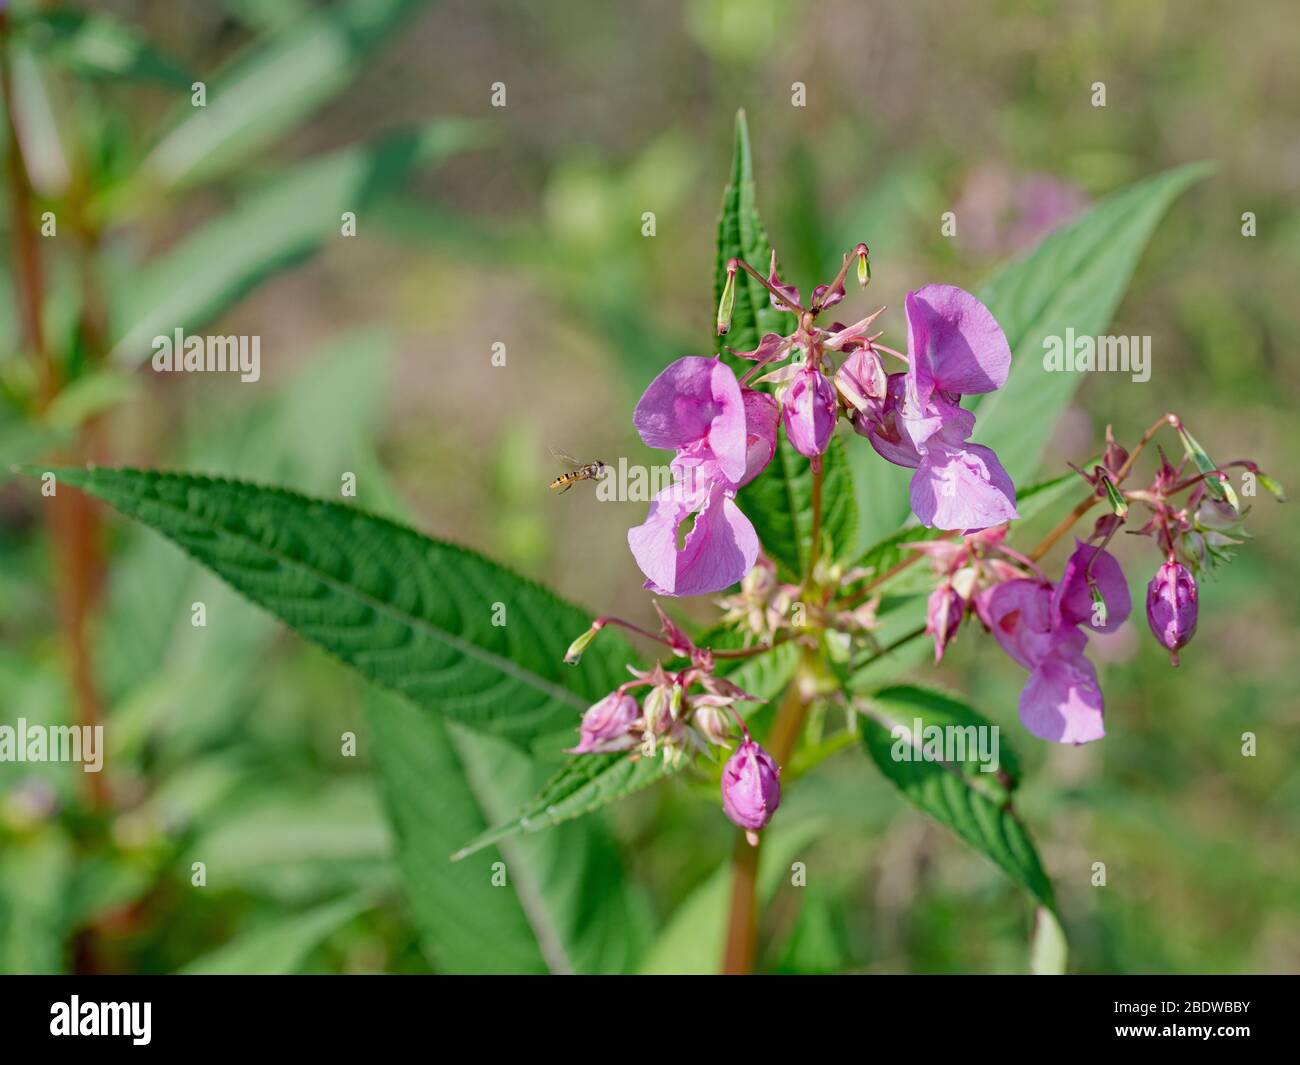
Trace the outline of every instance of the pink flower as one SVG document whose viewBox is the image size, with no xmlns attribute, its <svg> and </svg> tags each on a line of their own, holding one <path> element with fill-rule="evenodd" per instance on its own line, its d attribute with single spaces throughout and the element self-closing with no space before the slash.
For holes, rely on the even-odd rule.
<svg viewBox="0 0 1300 1065">
<path fill-rule="evenodd" d="M 721 788 L 724 813 L 739 827 L 752 831 L 762 829 L 770 820 L 780 803 L 779 768 L 769 754 L 759 745 L 746 737 L 724 766 L 721 781 Z"/>
<path fill-rule="evenodd" d="M 629 750 L 638 743 L 637 737 L 628 730 L 642 717 L 636 699 L 624 692 L 616 690 L 589 708 L 584 714 L 580 728 L 580 743 L 565 753 L 603 753 Z"/>
<path fill-rule="evenodd" d="M 975 427 L 974 414 L 958 405 L 961 395 L 991 392 L 1006 382 L 1011 357 L 1006 338 L 990 312 L 979 300 L 955 286 L 931 285 L 908 294 L 906 301 L 909 338 L 909 367 L 905 374 L 890 375 L 884 400 L 854 415 L 854 426 L 886 460 L 915 469 L 909 492 L 913 511 L 924 525 L 949 530 L 980 530 L 1017 518 L 1014 484 L 991 449 L 967 442 Z"/>
<path fill-rule="evenodd" d="M 978 615 L 1006 653 L 1031 674 L 1018 700 L 1021 722 L 1032 735 L 1055 742 L 1079 744 L 1104 737 L 1104 703 L 1094 668 L 1084 654 L 1088 638 L 1080 625 L 1101 632 L 1112 632 L 1128 618 L 1132 604 L 1118 562 L 1104 550 L 1078 542 L 1059 584 L 1023 578 L 1003 582 L 978 594 L 975 604 Z M 1105 606 L 1098 611 L 1093 588 Z"/>
<path fill-rule="evenodd" d="M 815 368 L 807 367 L 797 373 L 782 402 L 785 429 L 792 446 L 804 456 L 814 458 L 824 453 L 828 447 L 835 428 L 837 413 L 836 391 L 827 377 Z"/>
<path fill-rule="evenodd" d="M 729 367 L 715 359 L 688 356 L 668 366 L 649 386 L 635 410 L 634 423 L 648 446 L 677 450 L 671 466 L 678 480 L 655 496 L 644 524 L 629 530 L 628 541 L 634 557 L 646 577 L 645 588 L 672 596 L 710 594 L 740 581 L 755 563 L 760 545 L 752 525 L 733 501 L 737 489 L 759 474 L 771 459 L 775 449 L 778 414 L 776 401 L 770 396 L 741 388 Z M 678 529 L 691 514 L 695 523 L 679 549 Z"/>
</svg>

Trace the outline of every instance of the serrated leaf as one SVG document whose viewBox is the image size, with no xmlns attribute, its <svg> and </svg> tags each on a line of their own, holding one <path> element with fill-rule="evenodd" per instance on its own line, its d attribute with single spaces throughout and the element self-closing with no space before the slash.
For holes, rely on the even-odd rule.
<svg viewBox="0 0 1300 1065">
<path fill-rule="evenodd" d="M 798 580 L 803 573 L 811 546 L 813 474 L 809 460 L 795 450 L 782 435 L 769 468 L 739 491 L 738 500 L 740 508 L 752 522 L 765 552 L 780 565 L 784 579 Z M 851 549 L 854 542 L 857 513 L 843 442 L 837 435 L 823 457 L 823 534 L 831 539 L 835 557 Z"/>
<path fill-rule="evenodd" d="M 626 797 L 673 774 L 678 768 L 661 757 L 633 757 L 625 753 L 574 756 L 530 803 L 524 806 L 517 816 L 477 837 L 454 854 L 452 859 L 459 861 L 490 845 L 522 832 L 531 833 L 574 819 Z"/>
<path fill-rule="evenodd" d="M 1000 771 L 985 773 L 976 757 L 960 761 L 933 761 L 920 758 L 907 736 L 896 740 L 892 730 L 901 727 L 912 737 L 916 719 L 921 721 L 923 730 L 931 726 L 990 729 L 997 728 L 967 705 L 947 694 L 909 685 L 897 685 L 878 691 L 868 698 L 869 708 L 861 719 L 861 734 L 866 750 L 879 769 L 909 801 L 997 865 L 1040 904 L 1055 911 L 1054 894 L 1030 836 L 1011 805 L 1012 793 L 1020 770 L 1012 752 L 999 741 Z M 903 743 L 910 759 L 895 758 L 895 750 Z"/>
<path fill-rule="evenodd" d="M 339 234 L 343 212 L 355 212 L 364 225 L 363 210 L 420 166 L 433 165 L 475 141 L 474 127 L 460 121 L 446 120 L 417 131 L 389 137 L 377 144 L 354 146 L 299 164 L 274 178 L 225 213 L 191 233 L 130 278 L 115 307 L 116 336 L 111 357 L 125 365 L 136 365 L 149 355 L 153 337 L 203 327 L 268 278 L 316 251 L 325 241 Z"/>
<path fill-rule="evenodd" d="M 438 713 L 526 746 L 576 728 L 579 712 L 616 687 L 631 656 L 625 642 L 610 632 L 593 646 L 576 669 L 561 662 L 572 634 L 589 626 L 591 616 L 474 552 L 429 538 L 396 523 L 344 505 L 238 481 L 127 469 L 66 469 L 55 472 L 59 482 L 81 488 L 167 536 L 247 597 L 372 681 Z M 504 605 L 507 624 L 491 624 L 496 603 Z"/>
<path fill-rule="evenodd" d="M 727 279 L 727 264 L 731 258 L 742 258 L 760 272 L 767 270 L 772 249 L 757 210 L 752 157 L 746 116 L 743 109 L 737 112 L 735 123 L 735 140 L 730 178 L 724 190 L 722 209 L 718 226 L 713 310 L 717 310 Z M 772 306 L 767 290 L 745 272 L 741 271 L 736 275 L 735 298 L 730 330 L 721 341 L 712 333 L 711 347 L 723 342 L 728 346 L 741 351 L 755 350 L 763 334 L 769 332 L 788 333 L 794 326 L 793 316 Z"/>
</svg>

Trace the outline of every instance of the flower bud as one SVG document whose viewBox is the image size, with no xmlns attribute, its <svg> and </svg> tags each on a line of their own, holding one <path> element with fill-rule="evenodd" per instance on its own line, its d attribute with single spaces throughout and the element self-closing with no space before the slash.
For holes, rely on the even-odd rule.
<svg viewBox="0 0 1300 1065">
<path fill-rule="evenodd" d="M 935 588 L 928 600 L 926 632 L 933 636 L 935 645 L 935 664 L 939 664 L 943 656 L 946 645 L 954 637 L 960 626 L 965 612 L 965 602 L 950 583 L 945 582 Z"/>
<path fill-rule="evenodd" d="M 807 368 L 797 374 L 783 399 L 783 414 L 787 437 L 798 452 L 809 458 L 820 456 L 827 450 L 834 430 L 837 414 L 836 392 L 828 379 L 819 370 Z"/>
<path fill-rule="evenodd" d="M 570 665 L 576 665 L 580 662 L 582 655 L 600 630 L 600 626 L 594 623 L 590 628 L 572 642 L 565 655 L 564 662 Z"/>
<path fill-rule="evenodd" d="M 723 707 L 715 705 L 700 705 L 698 701 L 690 721 L 700 734 L 711 743 L 722 746 L 730 746 L 733 725 L 733 718 Z"/>
<path fill-rule="evenodd" d="M 737 265 L 733 262 L 728 263 L 726 280 L 721 295 L 718 310 L 716 326 L 718 336 L 724 335 L 730 330 L 735 302 Z"/>
<path fill-rule="evenodd" d="M 887 396 L 887 377 L 879 357 L 875 352 L 864 347 L 853 352 L 844 362 L 835 374 L 835 385 L 848 403 L 858 412 L 874 411 Z"/>
<path fill-rule="evenodd" d="M 857 260 L 857 279 L 860 286 L 865 288 L 871 278 L 869 250 L 865 243 L 860 243 L 854 250 Z"/>
<path fill-rule="evenodd" d="M 1162 564 L 1148 586 L 1147 603 L 1147 616 L 1150 627 L 1159 642 L 1170 651 L 1172 665 L 1178 665 L 1178 650 L 1190 642 L 1195 632 L 1198 612 L 1198 590 L 1194 577 L 1186 567 L 1172 559 Z"/>
<path fill-rule="evenodd" d="M 741 828 L 756 831 L 767 825 L 780 803 L 779 768 L 768 753 L 751 739 L 745 738 L 724 766 L 721 782 L 723 808 L 728 818 Z"/>
<path fill-rule="evenodd" d="M 641 717 L 636 700 L 625 692 L 615 690 L 584 713 L 580 728 L 580 744 L 565 753 L 603 753 L 628 750 L 635 746 L 637 739 L 629 730 Z"/>
</svg>

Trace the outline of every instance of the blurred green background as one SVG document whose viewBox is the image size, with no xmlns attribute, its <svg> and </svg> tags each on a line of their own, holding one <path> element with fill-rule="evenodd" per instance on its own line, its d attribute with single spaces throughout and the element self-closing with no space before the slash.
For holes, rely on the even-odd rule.
<svg viewBox="0 0 1300 1065">
<path fill-rule="evenodd" d="M 1151 381 L 1095 374 L 1059 426 L 1044 471 L 1095 453 L 1108 421 L 1130 444 L 1161 412 L 1176 410 L 1216 457 L 1249 457 L 1294 488 L 1300 259 L 1300 19 L 1292 2 L 881 3 L 689 0 L 673 3 L 153 0 L 61 6 L 14 2 L 5 32 L 6 104 L 22 157 L 6 132 L 0 327 L 0 461 L 93 461 L 221 472 L 336 497 L 343 470 L 358 474 L 357 504 L 407 517 L 425 532 L 472 546 L 593 609 L 648 622 L 650 609 L 624 538 L 645 507 L 544 490 L 558 470 L 547 445 L 587 458 L 648 460 L 629 423 L 632 404 L 658 367 L 710 344 L 714 231 L 737 106 L 749 113 L 760 209 L 788 277 L 806 291 L 859 239 L 873 248 L 871 305 L 888 304 L 889 341 L 899 346 L 904 291 L 933 280 L 971 287 L 1108 191 L 1181 162 L 1212 159 L 1218 170 L 1175 203 L 1148 250 L 1110 331 L 1152 336 Z M 103 547 L 80 586 L 95 697 L 107 726 L 106 796 L 92 794 L 77 767 L 0 764 L 0 969 L 7 971 L 410 971 L 512 967 L 500 957 L 473 964 L 427 948 L 399 879 L 369 750 L 365 687 L 150 534 L 115 517 L 82 517 Z M 1022 672 L 972 632 L 959 639 L 936 677 L 997 721 L 1027 767 L 1020 805 L 1059 892 L 1076 971 L 1300 971 L 1300 688 L 1296 681 L 1298 545 L 1289 508 L 1262 496 L 1236 562 L 1203 588 L 1200 631 L 1174 672 L 1138 617 L 1099 649 L 1109 736 L 1077 750 L 1035 742 L 1015 721 Z M 851 748 L 791 792 L 773 828 L 761 967 L 778 972 L 1023 971 L 1030 908 L 1014 886 L 910 808 Z M 714 965 L 731 832 L 710 789 L 678 779 L 601 815 L 628 894 L 617 969 L 687 969 Z M 0 721 L 69 722 L 78 714 L 59 595 L 71 566 L 34 482 L 0 485 Z M 149 338 L 182 323 L 193 332 L 261 335 L 260 382 L 149 372 Z M 22 224 L 54 210 L 59 235 L 41 239 L 40 329 L 24 319 Z M 1136 588 L 1159 562 L 1146 540 L 1117 547 Z M 805 861 L 809 886 L 794 891 L 780 869 Z M 342 732 L 358 734 L 358 757 L 339 757 Z M 190 627 L 192 601 L 207 603 L 207 628 Z M 207 863 L 208 887 L 191 886 L 191 862 Z M 207 83 L 208 107 L 191 106 L 193 81 Z M 356 213 L 356 237 L 339 234 L 343 211 Z"/>
</svg>

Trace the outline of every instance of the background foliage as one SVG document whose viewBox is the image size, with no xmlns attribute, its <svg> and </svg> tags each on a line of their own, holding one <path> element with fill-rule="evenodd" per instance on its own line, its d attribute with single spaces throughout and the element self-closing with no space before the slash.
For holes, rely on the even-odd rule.
<svg viewBox="0 0 1300 1065">
<path fill-rule="evenodd" d="M 985 401 L 978 439 L 1004 450 L 1021 485 L 1096 451 L 1106 421 L 1131 438 L 1167 408 L 1179 411 L 1216 456 L 1252 455 L 1288 484 L 1295 368 L 1297 75 L 1280 26 L 1296 20 L 1288 5 L 1266 3 L 1224 16 L 1210 4 L 862 5 L 696 0 L 624 5 L 230 1 L 223 5 L 120 3 L 44 15 L 15 26 L 8 41 L 14 102 L 36 202 L 69 219 L 46 259 L 45 337 L 66 388 L 40 416 L 8 255 L 0 308 L 0 461 L 34 461 L 92 440 L 102 460 L 239 477 L 336 499 L 341 470 L 357 472 L 359 505 L 484 552 L 582 605 L 648 620 L 623 533 L 644 507 L 545 494 L 549 443 L 583 455 L 649 460 L 627 418 L 639 389 L 671 357 L 701 351 L 714 310 L 715 229 L 736 106 L 748 111 L 757 206 L 790 277 L 807 289 L 859 238 L 873 247 L 872 300 L 886 303 L 896 345 L 903 291 L 935 279 L 981 291 L 1022 353 L 1055 327 L 1152 335 L 1152 381 L 1098 374 L 1059 418 L 1021 418 L 1013 387 Z M 683 776 L 582 821 L 505 838 L 453 865 L 444 857 L 519 810 L 557 763 L 368 687 L 144 528 L 108 518 L 106 584 L 89 632 L 106 717 L 111 804 L 92 802 L 75 768 L 0 764 L 0 967 L 10 971 L 711 971 L 720 953 L 730 833 L 710 782 Z M 1285 510 L 1263 500 L 1237 561 L 1204 590 L 1201 630 L 1175 673 L 1137 625 L 1099 645 L 1110 736 L 1081 750 L 1039 745 L 1014 722 L 1021 672 L 967 632 L 936 678 L 1002 726 L 1023 770 L 1016 808 L 1032 830 L 1071 944 L 1079 971 L 1292 970 L 1300 966 L 1300 734 L 1293 670 L 1295 538 Z M 762 967 L 779 972 L 1021 970 L 1031 911 L 1015 884 L 909 807 L 868 764 L 871 734 L 790 792 L 764 849 Z M 61 575 L 32 482 L 0 488 L 0 715 L 61 723 L 75 714 L 52 589 Z M 140 372 L 152 335 L 175 327 L 262 335 L 263 379 L 257 384 Z M 1083 241 L 1050 238 L 1027 267 L 994 274 L 1044 233 L 1016 225 L 1026 178 L 1048 174 L 1092 202 L 1126 186 Z M 898 527 L 898 474 L 849 447 L 858 551 Z M 516 652 L 544 672 L 587 616 L 577 611 Z M 1201 158 L 1216 165 L 1142 242 Z M 1122 545 L 1135 586 L 1155 567 L 1147 544 Z M 608 632 L 583 670 L 621 661 Z M 498 857 L 513 871 L 506 891 L 487 886 Z M 194 77 L 209 82 L 209 108 L 188 104 Z M 359 757 L 339 758 L 339 734 L 357 732 Z M 338 237 L 343 210 L 358 213 L 358 237 Z M 808 888 L 789 887 L 792 860 L 808 864 Z M 939 236 L 944 210 L 959 212 L 957 238 Z M 208 864 L 209 886 L 190 887 L 191 861 Z M 487 106 L 494 80 L 507 83 L 508 107 Z M 193 600 L 208 604 L 207 628 L 188 624 Z M 1240 236 L 1244 210 L 1258 214 L 1259 237 Z M 1258 757 L 1240 757 L 1245 730 L 1259 734 Z M 794 80 L 807 83 L 808 107 L 789 105 Z M 910 714 L 917 697 L 900 685 L 890 698 Z M 1089 106 L 1096 80 L 1107 82 L 1107 108 Z M 1108 886 L 1090 886 L 1094 861 L 1107 863 Z M 496 340 L 509 352 L 504 370 L 488 362 Z"/>
</svg>

